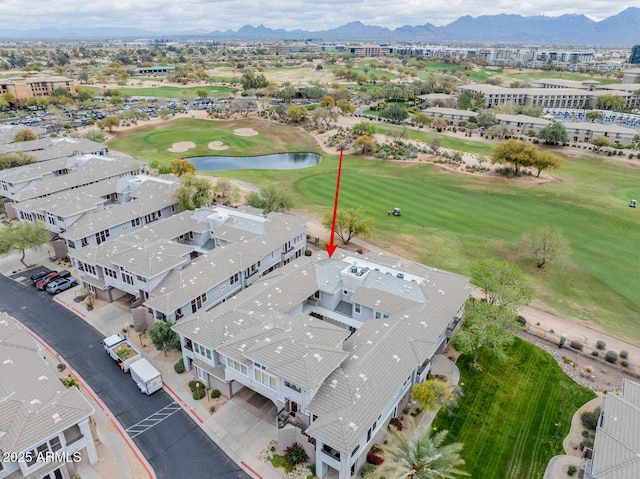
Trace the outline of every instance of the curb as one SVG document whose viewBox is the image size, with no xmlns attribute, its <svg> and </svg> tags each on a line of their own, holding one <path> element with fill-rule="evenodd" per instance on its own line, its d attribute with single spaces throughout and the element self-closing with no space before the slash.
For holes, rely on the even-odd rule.
<svg viewBox="0 0 640 479">
<path fill-rule="evenodd" d="M 102 402 L 93 391 L 75 371 L 65 362 L 66 369 L 69 373 L 84 389 L 84 390 L 98 406 L 108 420 L 113 426 L 145 470 L 150 479 L 156 479 L 155 473 L 138 448 L 131 440 L 115 417 L 113 417 L 110 411 Z M 52 358 L 56 358 L 62 363 L 62 357 L 54 351 L 50 346 L 17 319 L 13 318 L 16 323 L 23 329 L 28 332 L 30 336 L 48 352 Z M 63 304 L 65 302 L 57 301 Z"/>
</svg>

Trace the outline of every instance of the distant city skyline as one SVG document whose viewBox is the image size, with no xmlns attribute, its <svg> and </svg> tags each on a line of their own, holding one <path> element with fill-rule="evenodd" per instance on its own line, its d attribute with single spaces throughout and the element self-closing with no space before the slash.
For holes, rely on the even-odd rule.
<svg viewBox="0 0 640 479">
<path fill-rule="evenodd" d="M 246 25 L 262 25 L 274 29 L 318 31 L 335 28 L 353 21 L 359 21 L 367 25 L 395 28 L 405 25 L 423 25 L 429 23 L 438 26 L 446 25 L 465 15 L 476 17 L 484 15 L 517 14 L 524 16 L 544 15 L 550 17 L 566 14 L 583 14 L 597 22 L 618 13 L 631 5 L 611 6 L 620 2 L 590 1 L 578 4 L 564 0 L 544 0 L 516 3 L 503 0 L 490 1 L 454 0 L 358 0 L 351 2 L 332 0 L 319 3 L 297 0 L 260 0 L 252 2 L 241 2 L 230 0 L 136 0 L 88 1 L 84 0 L 3 0 L 0 29 L 26 30 L 55 27 L 62 29 L 101 27 L 139 28 L 156 32 L 198 32 L 235 30 Z"/>
</svg>

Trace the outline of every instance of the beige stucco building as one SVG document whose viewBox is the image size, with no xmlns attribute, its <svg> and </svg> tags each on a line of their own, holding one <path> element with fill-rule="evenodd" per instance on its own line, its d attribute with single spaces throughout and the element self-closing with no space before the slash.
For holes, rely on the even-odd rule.
<svg viewBox="0 0 640 479">
<path fill-rule="evenodd" d="M 55 89 L 62 88 L 68 91 L 71 96 L 76 96 L 75 84 L 73 80 L 65 77 L 33 77 L 27 78 L 16 77 L 12 78 L 0 80 L 0 94 L 11 94 L 17 101 L 22 101 L 34 98 L 49 97 Z"/>
</svg>

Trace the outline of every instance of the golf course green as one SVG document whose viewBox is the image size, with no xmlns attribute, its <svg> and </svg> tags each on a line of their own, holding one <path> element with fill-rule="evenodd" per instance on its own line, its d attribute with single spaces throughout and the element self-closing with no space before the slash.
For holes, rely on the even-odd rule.
<svg viewBox="0 0 640 479">
<path fill-rule="evenodd" d="M 345 209 L 359 207 L 374 220 L 374 236 L 369 240 L 382 247 L 432 266 L 466 274 L 469 262 L 491 256 L 515 261 L 529 274 L 536 288 L 536 304 L 585 321 L 593 327 L 640 345 L 640 290 L 638 286 L 640 257 L 640 210 L 627 207 L 630 198 L 640 198 L 640 169 L 592 156 L 566 157 L 561 169 L 552 172 L 553 181 L 540 182 L 529 176 L 515 179 L 449 173 L 434 164 L 376 160 L 347 155 L 344 160 L 339 207 Z M 140 128 L 119 134 L 108 146 L 113 149 L 129 153 L 143 160 L 167 163 L 174 158 L 205 155 L 244 156 L 291 151 L 317 152 L 324 155 L 323 163 L 309 169 L 281 171 L 249 170 L 220 172 L 221 176 L 236 178 L 262 186 L 272 184 L 291 193 L 297 208 L 322 216 L 330 211 L 335 193 L 337 158 L 324 152 L 313 136 L 299 128 L 253 119 L 218 122 L 191 119 L 176 121 L 163 126 Z M 543 225 L 562 233 L 570 247 L 562 260 L 552 261 L 543 269 L 538 269 L 530 254 L 521 246 L 520 237 Z M 489 155 L 493 144 L 440 136 L 450 139 L 447 146 Z M 193 141 L 197 146 L 186 153 L 169 153 L 170 145 L 182 141 Z M 211 151 L 206 145 L 212 141 L 221 141 L 230 148 L 220 152 Z M 250 127 L 260 134 L 248 137 L 237 136 L 233 130 Z M 427 141 L 435 134 L 410 130 L 410 137 Z M 386 211 L 394 207 L 402 207 L 403 217 L 388 217 Z"/>
</svg>

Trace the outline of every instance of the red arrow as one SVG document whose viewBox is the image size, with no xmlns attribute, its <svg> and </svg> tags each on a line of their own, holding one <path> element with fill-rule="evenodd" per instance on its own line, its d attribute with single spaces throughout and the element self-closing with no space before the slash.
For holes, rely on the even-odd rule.
<svg viewBox="0 0 640 479">
<path fill-rule="evenodd" d="M 340 150 L 339 164 L 337 178 L 336 190 L 333 211 L 331 231 L 330 240 L 329 244 L 325 244 L 329 257 L 331 258 L 335 251 L 338 245 L 334 245 L 334 240 L 336 221 L 338 202 L 340 183 L 341 171 L 342 165 L 343 149 Z"/>
</svg>

